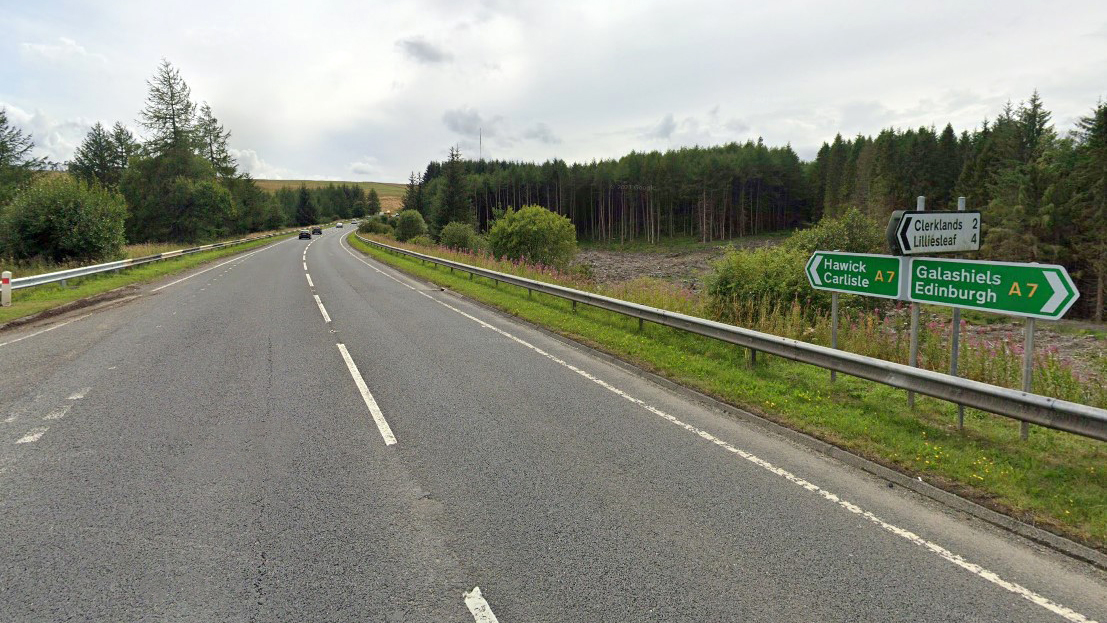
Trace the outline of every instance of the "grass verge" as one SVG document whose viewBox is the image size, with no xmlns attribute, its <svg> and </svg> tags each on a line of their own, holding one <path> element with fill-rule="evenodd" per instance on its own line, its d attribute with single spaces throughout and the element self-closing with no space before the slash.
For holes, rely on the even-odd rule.
<svg viewBox="0 0 1107 623">
<path fill-rule="evenodd" d="M 373 248 L 350 236 L 350 245 L 380 261 L 635 364 L 674 381 L 907 474 L 922 476 L 929 482 L 1018 519 L 1049 529 L 1107 553 L 1107 444 L 1034 426 L 1028 442 L 1019 441 L 1017 421 L 967 409 L 965 431 L 955 429 L 956 406 L 936 400 L 920 397 L 915 410 L 907 409 L 904 391 L 842 375 L 832 384 L 826 370 L 761 354 L 752 367 L 745 349 L 650 323 L 639 332 L 637 320 L 580 304 L 574 313 L 569 301 L 536 293 L 529 297 L 525 289 L 451 272 Z"/>
<path fill-rule="evenodd" d="M 12 291 L 12 306 L 0 308 L 0 325 L 88 297 L 100 294 L 124 286 L 152 281 L 170 274 L 186 270 L 212 260 L 239 253 L 285 239 L 288 237 L 274 237 L 166 260 L 158 261 L 122 270 L 117 273 L 105 273 L 67 280 L 69 286 L 63 287 L 57 283 Z"/>
</svg>

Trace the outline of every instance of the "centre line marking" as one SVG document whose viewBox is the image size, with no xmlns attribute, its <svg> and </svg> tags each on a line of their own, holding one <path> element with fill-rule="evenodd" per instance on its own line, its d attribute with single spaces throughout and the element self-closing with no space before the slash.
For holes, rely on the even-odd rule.
<svg viewBox="0 0 1107 623">
<path fill-rule="evenodd" d="M 308 269 L 306 263 L 306 262 L 307 261 L 303 262 L 303 268 L 306 272 Z"/>
<path fill-rule="evenodd" d="M 70 409 L 72 405 L 66 404 L 50 413 L 43 418 L 45 420 L 55 420 L 62 419 L 67 413 Z"/>
<path fill-rule="evenodd" d="M 86 314 L 76 318 L 60 323 L 28 335 L 5 342 L 0 343 L 0 347 L 15 343 L 53 330 L 88 317 L 93 314 Z"/>
<path fill-rule="evenodd" d="M 870 512 L 824 489 L 733 445 L 728 442 L 683 421 L 615 387 L 603 380 L 549 353 L 530 343 L 469 314 L 424 292 L 417 293 L 553 361 L 619 396 L 733 454 L 754 464 L 867 520 L 886 531 L 923 548 L 945 560 L 995 585 L 1035 604 L 1073 623 L 1095 623 L 1095 621 L 1061 604 L 1055 602 L 1016 583 L 1005 580 L 993 572 L 909 531 L 889 523 Z M 402 282 L 355 255 L 348 249 L 351 256 L 398 283 Z"/>
<path fill-rule="evenodd" d="M 351 375 L 379 431 L 387 445 L 392 445 L 396 443 L 396 439 L 380 408 L 369 390 L 360 372 L 344 344 L 336 344 Z"/>
<path fill-rule="evenodd" d="M 475 587 L 472 591 L 463 594 L 465 603 L 477 623 L 499 623 L 497 618 L 484 598 L 479 587 Z"/>
<path fill-rule="evenodd" d="M 311 277 L 309 273 L 306 273 L 306 276 L 309 287 L 314 287 Z"/>
<path fill-rule="evenodd" d="M 319 309 L 326 323 L 330 323 L 331 319 L 324 307 L 319 296 L 317 295 L 313 295 Z"/>
<path fill-rule="evenodd" d="M 23 437 L 16 441 L 17 444 L 32 443 L 36 441 L 44 435 L 48 431 L 48 427 L 36 427 L 30 431 Z"/>
<path fill-rule="evenodd" d="M 242 260 L 261 252 L 275 247 L 284 242 L 284 241 L 269 245 L 261 249 L 243 255 L 237 256 L 227 261 L 197 272 L 154 289 L 150 292 L 157 292 L 163 289 L 192 278 L 230 263 Z"/>
<path fill-rule="evenodd" d="M 84 398 L 91 389 L 91 387 L 85 387 L 78 390 L 69 396 L 67 400 L 79 400 Z"/>
</svg>

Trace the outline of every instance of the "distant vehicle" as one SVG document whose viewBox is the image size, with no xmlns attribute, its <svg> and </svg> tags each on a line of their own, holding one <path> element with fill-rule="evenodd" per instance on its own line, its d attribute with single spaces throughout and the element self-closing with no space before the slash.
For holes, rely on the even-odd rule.
<svg viewBox="0 0 1107 623">
<path fill-rule="evenodd" d="M 311 234 L 314 235 L 322 235 L 323 232 L 321 227 L 319 226 L 314 226 L 311 230 Z"/>
<path fill-rule="evenodd" d="M 342 222 L 338 222 L 335 226 L 337 228 L 343 228 L 343 224 Z"/>
<path fill-rule="evenodd" d="M 312 235 L 310 231 L 306 229 L 300 229 L 298 239 L 311 239 Z"/>
</svg>

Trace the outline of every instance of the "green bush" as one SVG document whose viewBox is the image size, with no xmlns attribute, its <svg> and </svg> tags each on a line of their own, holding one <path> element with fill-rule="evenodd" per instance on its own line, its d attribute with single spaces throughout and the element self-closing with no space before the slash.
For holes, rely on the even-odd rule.
<svg viewBox="0 0 1107 623">
<path fill-rule="evenodd" d="M 576 252 L 576 239 L 574 227 L 568 219 L 539 206 L 531 205 L 517 211 L 509 210 L 501 217 L 495 220 L 488 234 L 488 243 L 494 256 L 515 260 L 524 260 L 561 268 L 569 264 Z"/>
<path fill-rule="evenodd" d="M 38 176 L 33 183 L 16 194 L 10 203 L 0 211 L 0 251 L 14 258 L 23 260 L 39 257 L 55 263 L 112 259 L 120 255 L 125 241 L 124 226 L 127 212 L 124 200 L 120 195 L 98 186 L 89 186 L 67 175 Z"/>
<path fill-rule="evenodd" d="M 394 231 L 393 227 L 377 219 L 369 219 L 359 224 L 358 232 L 363 233 L 385 235 L 391 235 Z"/>
<path fill-rule="evenodd" d="M 809 254 L 817 250 L 830 251 L 836 250 L 859 253 L 886 253 L 886 228 L 854 207 L 848 209 L 846 213 L 837 218 L 825 217 L 812 227 L 794 233 L 784 245 L 790 248 L 802 251 Z"/>
<path fill-rule="evenodd" d="M 784 245 L 750 250 L 730 249 L 722 259 L 715 263 L 706 283 L 708 313 L 713 319 L 732 323 L 735 319 L 736 305 L 770 303 L 774 305 L 788 304 L 796 300 L 813 303 L 820 308 L 830 297 L 825 293 L 811 288 L 805 274 L 805 266 L 809 255 L 804 251 Z"/>
<path fill-rule="evenodd" d="M 412 210 L 404 210 L 398 214 L 395 220 L 395 238 L 401 242 L 410 240 L 418 236 L 426 234 L 427 227 L 422 215 L 418 211 Z"/>
<path fill-rule="evenodd" d="M 451 249 L 470 251 L 477 251 L 480 247 L 480 239 L 471 225 L 467 223 L 457 222 L 451 222 L 444 227 L 440 233 L 440 244 Z"/>
<path fill-rule="evenodd" d="M 410 244 L 421 246 L 436 246 L 435 242 L 429 235 L 423 234 L 412 238 L 407 241 Z"/>
</svg>

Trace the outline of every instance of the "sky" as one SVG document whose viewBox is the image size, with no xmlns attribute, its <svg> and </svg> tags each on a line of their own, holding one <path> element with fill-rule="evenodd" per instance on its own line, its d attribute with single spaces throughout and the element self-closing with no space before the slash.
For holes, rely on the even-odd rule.
<svg viewBox="0 0 1107 623">
<path fill-rule="evenodd" d="M 584 162 L 644 151 L 762 139 L 769 145 L 789 144 L 806 160 L 835 135 L 877 134 L 881 129 L 929 126 L 972 130 L 1010 101 L 1017 105 L 1037 89 L 1061 134 L 1107 95 L 1107 1 L 824 2 L 695 0 L 659 2 L 440 0 L 285 3 L 252 1 L 0 0 L 0 103 L 12 124 L 32 134 L 38 155 L 66 162 L 94 123 L 123 123 L 142 135 L 139 118 L 150 78 L 164 58 L 180 71 L 196 102 L 206 102 L 232 135 L 229 144 L 241 168 L 259 178 L 403 181 L 457 145 L 466 158 Z"/>
</svg>

